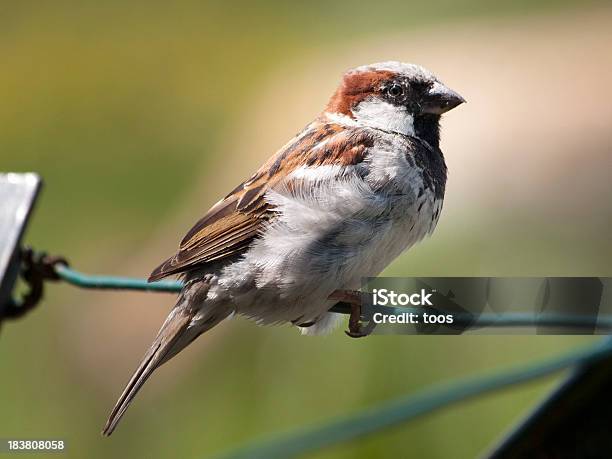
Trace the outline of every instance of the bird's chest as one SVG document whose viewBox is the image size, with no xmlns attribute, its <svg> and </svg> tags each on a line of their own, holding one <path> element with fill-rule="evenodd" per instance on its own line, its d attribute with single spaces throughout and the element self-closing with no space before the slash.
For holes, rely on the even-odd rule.
<svg viewBox="0 0 612 459">
<path fill-rule="evenodd" d="M 284 281 L 292 285 L 311 283 L 323 286 L 329 283 L 357 288 L 362 278 L 379 274 L 392 260 L 431 231 L 439 213 L 435 195 L 426 185 L 422 169 L 405 157 L 404 151 L 397 149 L 373 151 L 368 159 L 340 178 L 323 184 L 301 184 L 307 192 L 288 195 L 279 209 L 279 220 L 262 240 L 260 255 L 266 258 L 267 275 L 274 273 L 272 277 L 282 274 Z"/>
<path fill-rule="evenodd" d="M 360 265 L 365 276 L 376 276 L 402 252 L 422 239 L 435 228 L 442 206 L 442 198 L 437 197 L 428 177 L 428 171 L 418 166 L 412 156 L 399 149 L 381 153 L 371 160 L 370 171 L 366 179 L 384 206 L 374 224 L 372 238 L 362 246 Z"/>
</svg>

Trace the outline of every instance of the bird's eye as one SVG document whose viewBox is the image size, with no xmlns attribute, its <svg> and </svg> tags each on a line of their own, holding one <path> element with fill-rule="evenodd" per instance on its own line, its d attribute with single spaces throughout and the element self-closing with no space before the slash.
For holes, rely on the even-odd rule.
<svg viewBox="0 0 612 459">
<path fill-rule="evenodd" d="M 398 84 L 394 83 L 387 90 L 388 94 L 393 97 L 398 97 L 402 95 L 404 91 L 402 86 Z"/>
</svg>

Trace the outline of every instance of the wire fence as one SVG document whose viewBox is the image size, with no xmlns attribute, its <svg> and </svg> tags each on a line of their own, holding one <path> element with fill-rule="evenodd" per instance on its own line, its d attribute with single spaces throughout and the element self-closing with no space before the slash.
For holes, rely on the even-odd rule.
<svg viewBox="0 0 612 459">
<path fill-rule="evenodd" d="M 612 356 L 612 338 L 607 336 L 604 340 L 581 349 L 517 368 L 494 372 L 440 385 L 428 390 L 395 399 L 323 424 L 297 430 L 268 438 L 226 453 L 218 457 L 225 459 L 284 458 L 297 456 L 365 436 L 409 421 L 455 403 L 486 393 L 534 380 L 568 368 L 591 364 Z M 163 281 L 150 283 L 143 279 L 123 277 L 85 274 L 72 269 L 62 259 L 56 259 L 51 265 L 43 266 L 46 279 L 60 280 L 80 288 L 95 289 L 128 290 L 179 293 L 183 284 L 179 281 Z M 548 314 L 506 313 L 502 315 L 483 314 L 476 318 L 469 316 L 471 325 L 500 327 L 549 326 L 592 327 L 592 319 L 569 314 Z M 600 330 L 612 330 L 612 316 L 599 316 L 596 323 Z M 350 313 L 350 307 L 335 306 L 333 312 Z M 397 313 L 406 312 L 407 308 L 394 308 Z M 20 301 L 14 301 L 14 305 L 18 307 Z"/>
</svg>

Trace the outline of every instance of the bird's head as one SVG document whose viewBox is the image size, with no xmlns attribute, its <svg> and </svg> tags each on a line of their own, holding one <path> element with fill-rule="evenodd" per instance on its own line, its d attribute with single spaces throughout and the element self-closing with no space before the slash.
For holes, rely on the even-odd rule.
<svg viewBox="0 0 612 459">
<path fill-rule="evenodd" d="M 345 74 L 339 87 L 328 103 L 326 110 L 328 116 L 341 118 L 348 117 L 351 122 L 361 125 L 412 136 L 417 136 L 437 145 L 439 138 L 438 130 L 440 115 L 456 107 L 465 101 L 460 95 L 443 84 L 429 71 L 417 65 L 391 61 L 354 68 Z"/>
</svg>

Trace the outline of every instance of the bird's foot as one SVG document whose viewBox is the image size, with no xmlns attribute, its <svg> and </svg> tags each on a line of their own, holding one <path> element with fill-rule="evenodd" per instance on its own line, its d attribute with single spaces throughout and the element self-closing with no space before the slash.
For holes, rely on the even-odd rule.
<svg viewBox="0 0 612 459">
<path fill-rule="evenodd" d="M 339 302 L 349 306 L 351 310 L 349 321 L 349 330 L 345 331 L 348 337 L 359 338 L 367 336 L 369 333 L 364 330 L 361 325 L 361 292 L 350 290 L 335 290 L 329 297 L 329 299 L 339 301 Z"/>
</svg>

